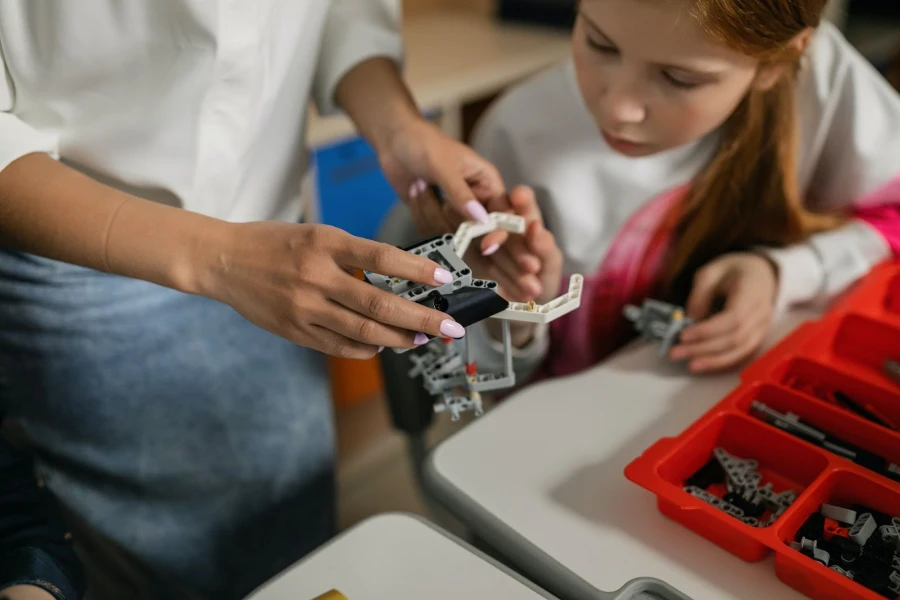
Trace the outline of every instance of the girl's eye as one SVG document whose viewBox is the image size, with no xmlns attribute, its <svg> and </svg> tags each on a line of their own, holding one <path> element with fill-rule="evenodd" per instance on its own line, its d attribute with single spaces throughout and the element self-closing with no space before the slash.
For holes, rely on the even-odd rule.
<svg viewBox="0 0 900 600">
<path fill-rule="evenodd" d="M 594 50 L 600 53 L 610 55 L 614 55 L 618 54 L 618 50 L 614 47 L 602 43 L 594 40 L 589 36 L 586 37 L 588 46 Z"/>
<path fill-rule="evenodd" d="M 674 76 L 670 72 L 663 71 L 663 75 L 668 82 L 672 85 L 677 88 L 684 89 L 693 89 L 700 86 L 700 83 L 696 82 L 685 81 Z"/>
</svg>

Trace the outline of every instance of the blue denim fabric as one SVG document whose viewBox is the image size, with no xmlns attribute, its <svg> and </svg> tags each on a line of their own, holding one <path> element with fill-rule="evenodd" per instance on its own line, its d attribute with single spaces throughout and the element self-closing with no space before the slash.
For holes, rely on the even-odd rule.
<svg viewBox="0 0 900 600">
<path fill-rule="evenodd" d="M 19 584 L 29 584 L 43 588 L 59 600 L 78 600 L 84 593 L 83 573 L 76 557 L 54 498 L 46 489 L 41 489 L 36 481 L 32 456 L 15 448 L 0 436 L 0 590 Z"/>
<path fill-rule="evenodd" d="M 223 599 L 239 598 L 331 537 L 335 530 L 333 425 L 325 359 L 320 354 L 291 344 L 250 324 L 228 306 L 152 285 L 18 253 L 0 252 L 0 394 L 8 419 L 22 430 L 37 454 L 40 473 L 50 488 L 95 538 L 79 546 L 89 567 L 89 584 L 100 572 L 134 587 L 129 591 L 105 591 L 106 596 L 134 597 L 138 590 L 150 597 L 177 598 L 182 585 L 200 597 Z M 120 548 L 136 561 L 141 574 L 117 573 L 111 549 Z M 102 539 L 107 556 L 93 550 Z"/>
</svg>

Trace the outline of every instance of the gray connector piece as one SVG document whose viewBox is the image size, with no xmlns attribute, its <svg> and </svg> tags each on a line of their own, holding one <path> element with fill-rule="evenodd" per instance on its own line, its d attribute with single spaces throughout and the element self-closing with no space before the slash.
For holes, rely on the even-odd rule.
<svg viewBox="0 0 900 600">
<path fill-rule="evenodd" d="M 830 561 L 830 554 L 824 549 L 818 548 L 817 541 L 803 537 L 800 543 L 792 542 L 790 544 L 792 548 L 805 554 L 811 555 L 813 559 L 827 567 Z"/>
<path fill-rule="evenodd" d="M 685 492 L 706 502 L 716 508 L 730 515 L 739 519 L 743 519 L 745 515 L 742 509 L 696 486 L 686 486 L 684 489 Z"/>
<path fill-rule="evenodd" d="M 848 578 L 852 580 L 855 578 L 855 574 L 852 571 L 846 570 L 837 565 L 832 565 L 830 568 L 841 575 Z"/>
<path fill-rule="evenodd" d="M 857 512 L 837 506 L 826 504 L 822 504 L 820 512 L 823 516 L 830 518 L 849 525 L 854 525 L 857 519 Z"/>
<path fill-rule="evenodd" d="M 889 579 L 890 584 L 888 589 L 895 594 L 900 594 L 900 574 L 896 570 L 890 574 Z"/>
<path fill-rule="evenodd" d="M 462 412 L 473 411 L 475 416 L 481 416 L 483 413 L 482 401 L 479 395 L 476 394 L 471 397 L 467 397 L 451 395 L 444 396 L 441 402 L 435 404 L 433 408 L 435 413 L 449 412 L 451 421 L 459 421 Z"/>
<path fill-rule="evenodd" d="M 860 546 L 864 546 L 877 528 L 877 524 L 873 516 L 869 513 L 864 513 L 858 517 L 851 529 L 849 531 L 849 538 L 855 542 Z"/>
<path fill-rule="evenodd" d="M 677 341 L 682 331 L 694 322 L 685 316 L 682 308 L 658 300 L 646 299 L 640 307 L 632 305 L 625 306 L 623 313 L 625 317 L 634 324 L 635 329 L 647 340 L 660 342 L 659 354 L 664 357 Z"/>
<path fill-rule="evenodd" d="M 714 456 L 726 472 L 727 482 L 729 486 L 729 491 L 734 491 L 735 489 L 742 488 L 751 483 L 755 478 L 758 483 L 759 479 L 755 477 L 758 466 L 758 461 L 751 459 L 740 459 L 731 455 L 722 448 L 715 448 L 713 452 Z"/>
</svg>

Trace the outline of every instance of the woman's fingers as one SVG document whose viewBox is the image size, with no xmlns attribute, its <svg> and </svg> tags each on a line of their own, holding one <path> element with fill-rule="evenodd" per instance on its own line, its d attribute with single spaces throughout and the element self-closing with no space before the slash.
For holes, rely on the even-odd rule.
<svg viewBox="0 0 900 600">
<path fill-rule="evenodd" d="M 433 337 L 462 338 L 465 334 L 464 328 L 447 315 L 439 311 L 428 308 L 390 293 L 343 273 L 343 277 L 336 277 L 326 291 L 327 297 L 349 310 L 378 323 L 416 333 L 423 333 Z M 355 322 L 360 331 L 357 335 L 349 334 L 352 338 L 366 343 L 378 345 L 387 345 L 396 341 L 395 337 L 385 337 L 384 330 L 367 323 Z M 347 324 L 348 330 L 353 331 L 353 325 Z"/>
<path fill-rule="evenodd" d="M 357 344 L 366 347 L 367 351 L 381 347 L 396 348 L 413 348 L 425 342 L 427 338 L 421 333 L 389 325 L 372 317 L 354 311 L 334 301 L 329 301 L 327 308 L 317 315 L 316 325 Z M 361 350 L 360 346 L 353 347 Z"/>
</svg>

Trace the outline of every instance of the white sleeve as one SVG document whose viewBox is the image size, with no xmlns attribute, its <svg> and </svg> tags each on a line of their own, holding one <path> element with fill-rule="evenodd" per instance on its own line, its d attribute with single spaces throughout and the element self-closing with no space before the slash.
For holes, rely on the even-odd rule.
<svg viewBox="0 0 900 600">
<path fill-rule="evenodd" d="M 798 100 L 801 135 L 799 176 L 801 191 L 809 206 L 816 209 L 837 210 L 849 215 L 868 204 L 887 200 L 874 195 L 900 176 L 900 96 L 872 66 L 857 52 L 834 26 L 824 23 L 815 35 L 798 83 Z M 892 255 L 891 245 L 880 230 L 862 219 L 854 219 L 839 229 L 811 236 L 805 243 L 782 249 L 764 250 L 779 268 L 780 289 L 776 305 L 780 311 L 802 303 L 829 300 L 845 290 L 878 263 Z"/>
<path fill-rule="evenodd" d="M 37 130 L 29 125 L 15 114 L 15 88 L 0 47 L 0 95 L 0 171 L 4 170 L 12 162 L 25 155 L 36 152 L 44 152 L 58 159 L 58 149 L 56 136 Z"/>
<path fill-rule="evenodd" d="M 403 58 L 403 45 L 400 30 L 401 13 L 399 0 L 329 0 L 330 4 L 323 34 L 313 92 L 317 108 L 321 114 L 331 114 L 337 110 L 334 97 L 337 86 L 341 80 L 353 67 L 366 60 L 376 57 L 388 57 L 400 63 Z"/>
</svg>

